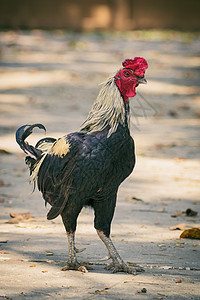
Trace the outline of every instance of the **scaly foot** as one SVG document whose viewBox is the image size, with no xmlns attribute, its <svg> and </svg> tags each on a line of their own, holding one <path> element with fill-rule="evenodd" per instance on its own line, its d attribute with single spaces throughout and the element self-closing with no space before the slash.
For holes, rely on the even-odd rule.
<svg viewBox="0 0 200 300">
<path fill-rule="evenodd" d="M 67 265 L 61 268 L 62 271 L 73 270 L 79 271 L 85 273 L 89 272 L 88 271 L 86 267 L 82 265 L 81 265 L 77 262 L 73 263 L 67 263 Z"/>
<path fill-rule="evenodd" d="M 141 272 L 145 270 L 143 269 L 139 266 L 134 267 L 130 267 L 124 263 L 122 263 L 122 264 L 113 262 L 106 267 L 104 268 L 107 270 L 113 269 L 113 273 L 119 272 L 123 272 L 135 275 L 138 273 L 136 272 Z"/>
</svg>

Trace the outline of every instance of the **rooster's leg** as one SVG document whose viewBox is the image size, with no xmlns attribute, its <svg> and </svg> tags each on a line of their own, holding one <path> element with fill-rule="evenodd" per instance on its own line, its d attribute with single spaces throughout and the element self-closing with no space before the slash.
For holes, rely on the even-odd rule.
<svg viewBox="0 0 200 300">
<path fill-rule="evenodd" d="M 77 220 L 78 215 L 80 212 L 82 207 L 74 204 L 73 202 L 69 202 L 65 207 L 61 215 L 66 231 L 68 240 L 68 256 L 67 265 L 60 269 L 64 271 L 69 270 L 75 270 L 80 271 L 85 273 L 87 271 L 86 267 L 81 265 L 78 261 L 76 255 L 77 252 L 81 252 L 76 249 L 75 244 L 75 235 Z"/>
<path fill-rule="evenodd" d="M 75 232 L 67 232 L 68 242 L 68 258 L 67 265 L 65 266 L 61 269 L 62 271 L 71 270 L 77 270 L 85 273 L 88 272 L 85 266 L 80 265 L 80 264 L 77 260 L 76 254 L 75 241 Z"/>
<path fill-rule="evenodd" d="M 122 259 L 118 253 L 110 238 L 105 235 L 103 231 L 97 230 L 97 232 L 100 238 L 104 243 L 108 250 L 110 256 L 112 260 L 112 263 L 107 266 L 106 269 L 110 269 L 113 268 L 113 272 L 124 272 L 136 275 L 136 272 L 140 272 L 144 270 L 141 267 L 137 266 L 134 268 L 128 266 Z"/>
</svg>

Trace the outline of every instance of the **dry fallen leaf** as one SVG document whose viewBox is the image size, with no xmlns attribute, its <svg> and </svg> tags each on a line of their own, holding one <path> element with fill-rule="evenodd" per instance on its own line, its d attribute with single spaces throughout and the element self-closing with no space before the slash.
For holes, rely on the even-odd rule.
<svg viewBox="0 0 200 300">
<path fill-rule="evenodd" d="M 174 226 L 169 227 L 170 230 L 183 230 L 181 231 L 185 230 L 186 225 L 184 224 L 186 223 L 182 223 Z"/>
<path fill-rule="evenodd" d="M 37 219 L 33 218 L 29 212 L 25 213 L 10 213 L 10 217 L 12 218 L 5 223 L 13 224 L 17 224 L 22 221 L 26 221 L 30 222 L 37 221 Z"/>
<path fill-rule="evenodd" d="M 200 239 L 200 229 L 198 228 L 192 228 L 188 229 L 182 232 L 180 236 L 180 238 L 184 238 L 195 239 Z"/>
<path fill-rule="evenodd" d="M 26 220 L 30 218 L 31 218 L 31 217 L 30 213 L 13 213 L 15 214 L 11 213 L 10 212 L 10 217 L 13 218 L 15 218 L 21 220 Z"/>
</svg>

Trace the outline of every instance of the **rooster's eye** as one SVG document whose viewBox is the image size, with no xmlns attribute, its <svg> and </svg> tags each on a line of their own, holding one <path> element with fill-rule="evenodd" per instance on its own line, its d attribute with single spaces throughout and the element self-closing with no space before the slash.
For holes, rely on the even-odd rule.
<svg viewBox="0 0 200 300">
<path fill-rule="evenodd" d="M 124 75 L 125 77 L 129 77 L 130 75 L 131 74 L 127 71 L 124 71 Z"/>
</svg>

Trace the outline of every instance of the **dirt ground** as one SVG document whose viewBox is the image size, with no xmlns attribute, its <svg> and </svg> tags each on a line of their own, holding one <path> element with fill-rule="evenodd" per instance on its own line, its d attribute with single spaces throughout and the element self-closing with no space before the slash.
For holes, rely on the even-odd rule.
<svg viewBox="0 0 200 300">
<path fill-rule="evenodd" d="M 102 33 L 90 34 L 67 33 L 62 31 L 46 32 L 36 30 L 25 32 L 0 32 L 0 155 L 1 162 L 0 181 L 0 275 L 0 299 L 140 299 L 200 299 L 200 247 L 199 239 L 179 239 L 184 228 L 200 227 L 200 194 L 199 190 L 200 178 L 200 86 L 200 38 L 192 34 L 169 32 Z M 92 270 L 85 274 L 74 271 L 60 271 L 67 258 L 67 241 L 60 217 L 52 221 L 46 221 L 47 209 L 38 190 L 32 193 L 32 187 L 29 183 L 28 171 L 24 163 L 24 156 L 15 141 L 15 130 L 23 124 L 43 123 L 47 129 L 47 136 L 58 137 L 77 129 L 86 117 L 100 88 L 99 84 L 121 67 L 121 62 L 126 58 L 132 58 L 136 56 L 142 56 L 147 59 L 149 66 L 146 75 L 148 84 L 138 88 L 138 95 L 131 100 L 131 130 L 136 144 L 137 162 L 134 172 L 120 187 L 115 215 L 112 225 L 112 239 L 125 261 L 140 264 L 146 271 L 135 276 L 104 270 L 106 262 L 99 260 L 107 254 L 106 249 L 97 236 L 93 226 L 93 212 L 87 208 L 83 210 L 78 220 L 77 239 L 77 247 L 87 249 L 78 255 L 79 261 L 91 264 Z M 32 144 L 45 135 L 42 131 L 36 130 L 30 139 Z M 16 219 L 9 216 L 18 213 L 30 213 L 30 215 Z M 189 208 L 196 211 L 198 215 L 187 216 L 185 212 Z M 169 227 L 179 225 L 182 230 L 170 230 Z"/>
</svg>

